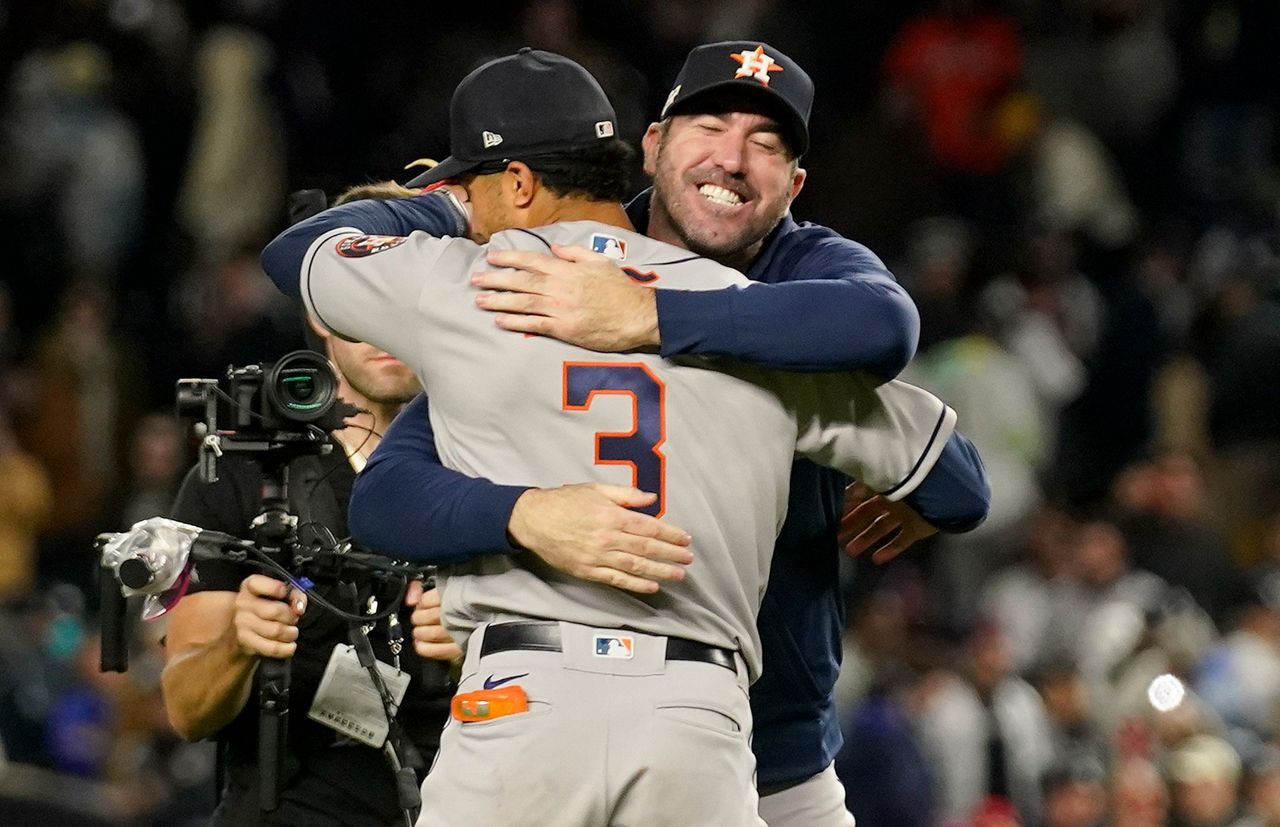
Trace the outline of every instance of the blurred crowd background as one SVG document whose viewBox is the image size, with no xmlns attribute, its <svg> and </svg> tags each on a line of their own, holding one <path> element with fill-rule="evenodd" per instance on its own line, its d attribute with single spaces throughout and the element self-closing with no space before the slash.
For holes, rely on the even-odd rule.
<svg viewBox="0 0 1280 827">
<path fill-rule="evenodd" d="M 802 0 L 492 0 L 486 4 L 330 3 L 300 0 L 0 0 L 0 222 L 7 238 L 0 289 L 0 814 L 52 823 L 187 824 L 208 810 L 213 793 L 210 745 L 184 745 L 169 731 L 158 696 L 161 624 L 139 624 L 129 673 L 98 674 L 92 536 L 166 511 L 193 453 L 186 428 L 171 416 L 174 380 L 277 355 L 302 343 L 298 317 L 260 274 L 256 253 L 283 225 L 288 192 L 408 176 L 407 161 L 447 155 L 447 104 L 456 82 L 480 61 L 529 44 L 571 55 L 599 77 L 617 107 L 625 138 L 637 142 L 690 46 L 725 38 L 762 38 L 797 59 L 817 81 L 808 182 L 793 211 L 872 247 L 908 288 L 922 311 L 922 343 L 906 377 L 947 398 L 984 456 L 995 492 L 991 517 L 979 531 L 917 548 L 885 568 L 850 564 L 847 650 L 839 697 L 847 744 L 837 764 L 860 825 L 1280 825 L 1280 50 L 1280 5 L 1273 0 L 1041 0 L 910 2 Z"/>
</svg>

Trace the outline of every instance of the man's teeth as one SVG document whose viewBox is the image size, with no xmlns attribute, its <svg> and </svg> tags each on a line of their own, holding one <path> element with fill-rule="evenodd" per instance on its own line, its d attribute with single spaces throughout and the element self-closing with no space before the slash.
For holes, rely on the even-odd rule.
<svg viewBox="0 0 1280 827">
<path fill-rule="evenodd" d="M 735 206 L 742 203 L 742 198 L 736 193 L 728 189 L 711 184 L 704 184 L 699 189 L 700 194 L 709 200 L 721 205 L 730 206 Z"/>
</svg>

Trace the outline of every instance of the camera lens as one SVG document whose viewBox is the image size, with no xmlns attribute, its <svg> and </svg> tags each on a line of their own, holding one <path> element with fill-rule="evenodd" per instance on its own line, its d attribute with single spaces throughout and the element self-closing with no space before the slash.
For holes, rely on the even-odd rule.
<svg viewBox="0 0 1280 827">
<path fill-rule="evenodd" d="M 310 404 L 316 392 L 316 385 L 313 373 L 308 370 L 292 369 L 289 375 L 281 377 L 282 396 L 290 403 L 299 405 Z"/>
<path fill-rule="evenodd" d="M 298 422 L 312 422 L 324 416 L 335 405 L 337 398 L 337 379 L 327 360 L 322 356 L 312 351 L 301 350 L 289 353 L 270 366 L 264 380 L 267 404 L 282 418 Z"/>
<path fill-rule="evenodd" d="M 122 561 L 117 570 L 117 576 L 122 584 L 134 589 L 143 589 L 155 579 L 155 573 L 147 561 L 138 557 L 134 557 Z"/>
</svg>

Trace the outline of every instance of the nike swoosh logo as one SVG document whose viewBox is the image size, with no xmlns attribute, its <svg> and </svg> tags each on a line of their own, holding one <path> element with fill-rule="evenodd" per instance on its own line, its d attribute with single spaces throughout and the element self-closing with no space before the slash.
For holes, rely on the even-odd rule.
<svg viewBox="0 0 1280 827">
<path fill-rule="evenodd" d="M 523 673 L 523 674 L 511 676 L 496 680 L 495 681 L 492 674 L 484 682 L 482 687 L 486 690 L 490 690 L 514 680 L 528 676 L 529 673 Z"/>
</svg>

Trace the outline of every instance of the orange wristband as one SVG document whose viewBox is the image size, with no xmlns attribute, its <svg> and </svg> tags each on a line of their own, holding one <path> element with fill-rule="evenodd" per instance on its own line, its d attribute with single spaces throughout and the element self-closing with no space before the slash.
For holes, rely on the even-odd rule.
<svg viewBox="0 0 1280 827">
<path fill-rule="evenodd" d="M 451 709 L 453 717 L 462 722 L 475 722 L 488 721 L 509 715 L 528 711 L 528 700 L 523 688 L 516 684 L 490 690 L 480 690 L 456 695 L 452 700 Z"/>
</svg>

